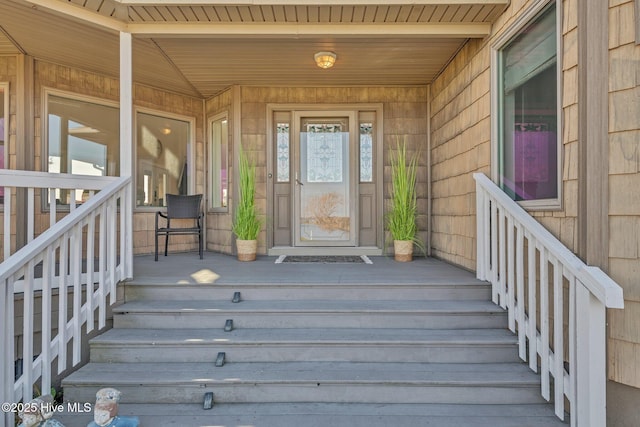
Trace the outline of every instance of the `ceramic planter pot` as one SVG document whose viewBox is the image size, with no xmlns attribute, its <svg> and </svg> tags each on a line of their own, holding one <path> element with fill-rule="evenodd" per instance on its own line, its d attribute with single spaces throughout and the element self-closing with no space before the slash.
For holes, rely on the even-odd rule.
<svg viewBox="0 0 640 427">
<path fill-rule="evenodd" d="M 394 240 L 394 259 L 399 262 L 408 262 L 412 261 L 413 249 L 413 241 L 409 240 Z"/>
<path fill-rule="evenodd" d="M 241 240 L 236 240 L 237 252 L 237 259 L 240 261 L 253 261 L 256 259 L 257 245 L 257 240 Z"/>
</svg>

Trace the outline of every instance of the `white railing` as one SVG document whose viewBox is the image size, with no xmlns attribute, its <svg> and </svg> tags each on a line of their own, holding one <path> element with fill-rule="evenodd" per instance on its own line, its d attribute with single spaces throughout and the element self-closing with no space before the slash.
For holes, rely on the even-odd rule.
<svg viewBox="0 0 640 427">
<path fill-rule="evenodd" d="M 67 358 L 68 344 L 71 350 L 71 367 L 81 362 L 81 348 L 84 326 L 86 334 L 93 330 L 97 319 L 99 330 L 106 325 L 107 297 L 112 305 L 116 300 L 116 284 L 132 276 L 131 221 L 131 177 L 113 179 L 96 194 L 7 259 L 0 266 L 0 402 L 31 401 L 35 383 L 46 393 L 51 387 L 53 361 L 56 360 L 58 375 L 70 367 Z M 22 374 L 16 378 L 14 367 L 17 353 L 16 336 L 22 336 Z M 12 427 L 16 413 L 7 412 L 0 415 L 0 427 Z M 22 328 L 16 328 L 14 310 L 20 300 L 23 313 Z M 33 188 L 48 187 L 33 173 Z M 41 337 L 35 340 L 34 329 L 41 325 Z M 36 297 L 41 299 L 40 312 L 34 309 Z M 35 355 L 34 344 L 41 344 L 40 354 Z M 52 319 L 57 308 L 57 321 Z M 57 297 L 57 307 L 52 302 Z M 47 178 L 46 173 L 39 178 Z M 57 293 L 52 291 L 57 286 Z"/>
<path fill-rule="evenodd" d="M 600 427 L 606 425 L 606 308 L 624 308 L 622 288 L 599 269 L 585 264 L 539 223 L 483 174 L 473 174 L 476 181 L 477 219 L 477 278 L 491 282 L 493 302 L 508 310 L 509 328 L 518 335 L 520 357 L 529 363 L 531 369 L 541 374 L 541 394 L 548 402 L 553 397 L 556 415 L 563 420 L 565 416 L 565 397 L 569 404 L 571 426 Z"/>
<path fill-rule="evenodd" d="M 36 213 L 38 201 L 43 203 L 40 207 L 48 210 L 48 227 L 52 226 L 56 223 L 59 214 L 75 210 L 79 201 L 77 195 L 88 197 L 93 196 L 95 192 L 100 190 L 118 178 L 112 177 L 52 173 L 18 170 L 0 169 L 0 187 L 4 187 L 3 226 L 3 259 L 8 259 L 12 252 L 11 238 L 12 232 L 15 232 L 16 213 L 14 207 L 17 189 L 21 188 L 26 189 L 27 204 L 23 219 L 26 221 L 26 241 L 31 242 L 35 236 L 36 223 L 42 227 L 42 219 L 46 219 L 46 215 Z M 66 193 L 66 205 L 59 206 L 62 193 Z M 36 195 L 36 190 L 41 190 L 41 194 Z"/>
</svg>

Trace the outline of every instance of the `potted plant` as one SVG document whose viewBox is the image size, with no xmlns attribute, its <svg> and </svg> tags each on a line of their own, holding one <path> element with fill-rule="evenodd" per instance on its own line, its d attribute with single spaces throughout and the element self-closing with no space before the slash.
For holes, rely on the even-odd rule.
<svg viewBox="0 0 640 427">
<path fill-rule="evenodd" d="M 262 226 L 262 221 L 259 217 L 255 203 L 255 181 L 256 169 L 254 164 L 250 162 L 246 154 L 240 148 L 239 169 L 239 198 L 232 227 L 232 230 L 236 237 L 237 256 L 239 261 L 252 261 L 256 259 L 257 245 L 257 238 Z"/>
<path fill-rule="evenodd" d="M 394 241 L 394 257 L 396 261 L 407 262 L 412 260 L 414 244 L 421 248 L 423 246 L 417 236 L 417 204 L 416 183 L 418 159 L 418 155 L 414 154 L 409 159 L 406 147 L 406 142 L 397 142 L 395 151 L 390 151 L 392 190 L 390 209 L 386 216 L 386 225 Z"/>
</svg>

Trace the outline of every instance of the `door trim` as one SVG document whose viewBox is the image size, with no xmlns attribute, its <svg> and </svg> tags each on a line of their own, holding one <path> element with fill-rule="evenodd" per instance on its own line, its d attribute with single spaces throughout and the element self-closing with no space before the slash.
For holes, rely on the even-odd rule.
<svg viewBox="0 0 640 427">
<path fill-rule="evenodd" d="M 329 252 L 333 254 L 356 255 L 382 255 L 384 251 L 383 208 L 384 201 L 383 196 L 384 182 L 383 178 L 384 132 L 384 111 L 382 103 L 338 104 L 319 104 L 267 103 L 266 108 L 267 184 L 266 192 L 267 196 L 267 210 L 271 215 L 274 211 L 274 184 L 276 166 L 274 162 L 274 112 L 291 112 L 291 123 L 293 124 L 293 114 L 298 111 L 327 112 L 352 111 L 357 115 L 354 124 L 357 128 L 358 114 L 365 111 L 375 112 L 376 120 L 376 140 L 374 173 L 376 177 L 376 198 L 375 207 L 378 220 L 376 225 L 377 229 L 376 246 L 334 247 L 310 247 L 274 246 L 273 224 L 275 219 L 268 219 L 267 224 L 266 243 L 268 255 L 298 254 L 325 255 Z"/>
</svg>

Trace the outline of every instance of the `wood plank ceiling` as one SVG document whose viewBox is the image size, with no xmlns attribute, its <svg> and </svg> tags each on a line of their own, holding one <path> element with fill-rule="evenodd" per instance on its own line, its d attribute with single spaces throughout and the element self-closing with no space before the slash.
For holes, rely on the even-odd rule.
<svg viewBox="0 0 640 427">
<path fill-rule="evenodd" d="M 113 76 L 118 76 L 118 31 L 130 31 L 134 36 L 134 81 L 206 99 L 233 84 L 258 85 L 409 85 L 429 83 L 469 37 L 483 37 L 492 23 L 508 5 L 508 0 L 415 0 L 407 4 L 378 0 L 353 0 L 347 5 L 317 0 L 245 1 L 240 4 L 222 0 L 215 3 L 197 0 L 0 0 L 0 55 L 21 52 L 39 59 Z M 323 70 L 314 65 L 313 54 L 321 49 L 336 52 L 338 59 L 333 69 Z"/>
</svg>

